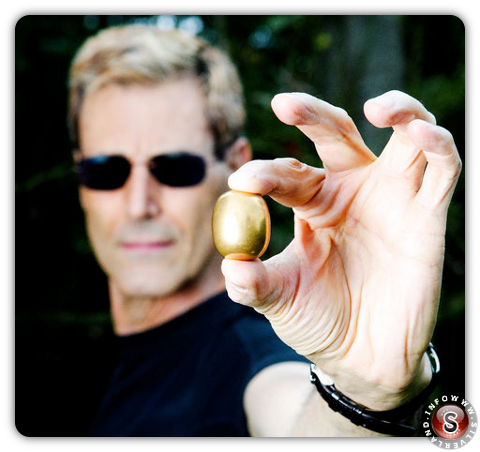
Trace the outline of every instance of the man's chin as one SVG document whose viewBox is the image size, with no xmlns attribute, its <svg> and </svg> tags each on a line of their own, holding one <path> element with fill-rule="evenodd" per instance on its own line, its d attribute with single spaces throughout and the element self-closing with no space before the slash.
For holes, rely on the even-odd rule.
<svg viewBox="0 0 480 452">
<path fill-rule="evenodd" d="M 118 284 L 121 293 L 128 299 L 159 299 L 168 297 L 176 293 L 181 284 L 158 285 L 159 284 L 152 285 L 150 281 L 144 283 L 136 281 L 133 283 L 124 282 Z"/>
</svg>

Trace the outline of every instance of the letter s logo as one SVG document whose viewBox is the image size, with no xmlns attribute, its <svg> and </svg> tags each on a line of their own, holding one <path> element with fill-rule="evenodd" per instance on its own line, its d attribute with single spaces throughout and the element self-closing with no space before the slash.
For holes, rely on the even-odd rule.
<svg viewBox="0 0 480 452">
<path fill-rule="evenodd" d="M 466 434 L 469 429 L 469 424 L 476 423 L 477 420 L 472 413 L 471 417 L 461 405 L 449 404 L 440 407 L 435 411 L 431 419 L 431 426 L 435 436 L 447 440 L 457 440 Z"/>
<path fill-rule="evenodd" d="M 443 429 L 448 433 L 454 433 L 458 429 L 458 425 L 456 421 L 454 419 L 458 418 L 456 413 L 452 411 L 448 411 L 448 412 L 444 414 L 444 422 Z"/>
</svg>

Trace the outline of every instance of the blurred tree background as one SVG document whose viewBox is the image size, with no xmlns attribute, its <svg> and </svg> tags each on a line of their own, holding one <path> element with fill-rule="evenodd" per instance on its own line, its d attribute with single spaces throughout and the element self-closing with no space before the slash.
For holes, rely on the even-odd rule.
<svg viewBox="0 0 480 452">
<path fill-rule="evenodd" d="M 105 27 L 129 23 L 149 23 L 162 28 L 178 27 L 190 33 L 196 33 L 227 50 L 236 62 L 243 80 L 249 119 L 247 130 L 257 158 L 292 156 L 315 166 L 321 165 L 311 144 L 297 129 L 280 124 L 271 111 L 270 100 L 276 93 L 286 91 L 306 91 L 347 110 L 357 124 L 367 144 L 378 154 L 388 139 L 391 131 L 374 129 L 363 117 L 363 102 L 390 89 L 401 89 L 422 101 L 436 116 L 437 122 L 452 132 L 465 165 L 465 30 L 462 22 L 454 16 L 118 16 L 73 16 L 26 16 L 17 21 L 15 33 L 15 181 L 16 185 L 15 284 L 16 331 L 15 346 L 15 420 L 18 431 L 27 436 L 84 436 L 110 374 L 112 363 L 112 337 L 106 281 L 93 256 L 86 237 L 82 213 L 79 205 L 66 126 L 67 72 L 73 55 L 86 37 Z M 449 213 L 442 299 L 434 340 L 442 362 L 439 393 L 464 393 L 464 366 L 465 207 L 464 177 L 462 173 Z M 294 235 L 291 211 L 268 200 L 273 219 L 273 234 L 267 257 L 282 250 Z"/>
</svg>

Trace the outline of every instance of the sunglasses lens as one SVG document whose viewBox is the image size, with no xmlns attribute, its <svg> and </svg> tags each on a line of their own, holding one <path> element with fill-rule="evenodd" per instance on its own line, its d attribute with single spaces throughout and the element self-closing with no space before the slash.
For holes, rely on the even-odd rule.
<svg viewBox="0 0 480 452">
<path fill-rule="evenodd" d="M 117 189 L 123 186 L 129 176 L 130 170 L 130 163 L 124 157 L 118 156 L 99 156 L 83 160 L 77 164 L 77 174 L 81 184 L 89 188 L 99 190 L 110 190 Z"/>
<path fill-rule="evenodd" d="M 174 154 L 166 154 L 158 156 L 152 159 L 150 168 L 151 172 L 158 181 L 166 185 L 174 187 L 184 187 L 197 185 L 204 179 L 206 171 L 206 165 L 203 158 L 196 155 L 185 153 L 176 153 Z"/>
</svg>

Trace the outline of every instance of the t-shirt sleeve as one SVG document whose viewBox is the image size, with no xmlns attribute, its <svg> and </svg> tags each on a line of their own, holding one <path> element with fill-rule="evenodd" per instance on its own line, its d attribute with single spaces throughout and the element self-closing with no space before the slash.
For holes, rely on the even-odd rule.
<svg viewBox="0 0 480 452">
<path fill-rule="evenodd" d="M 247 316 L 235 325 L 237 335 L 249 359 L 248 381 L 255 376 L 258 372 L 271 365 L 283 362 L 309 362 L 304 356 L 300 355 L 282 341 L 276 334 L 267 319 L 263 316 L 252 310 L 252 314 Z"/>
</svg>

